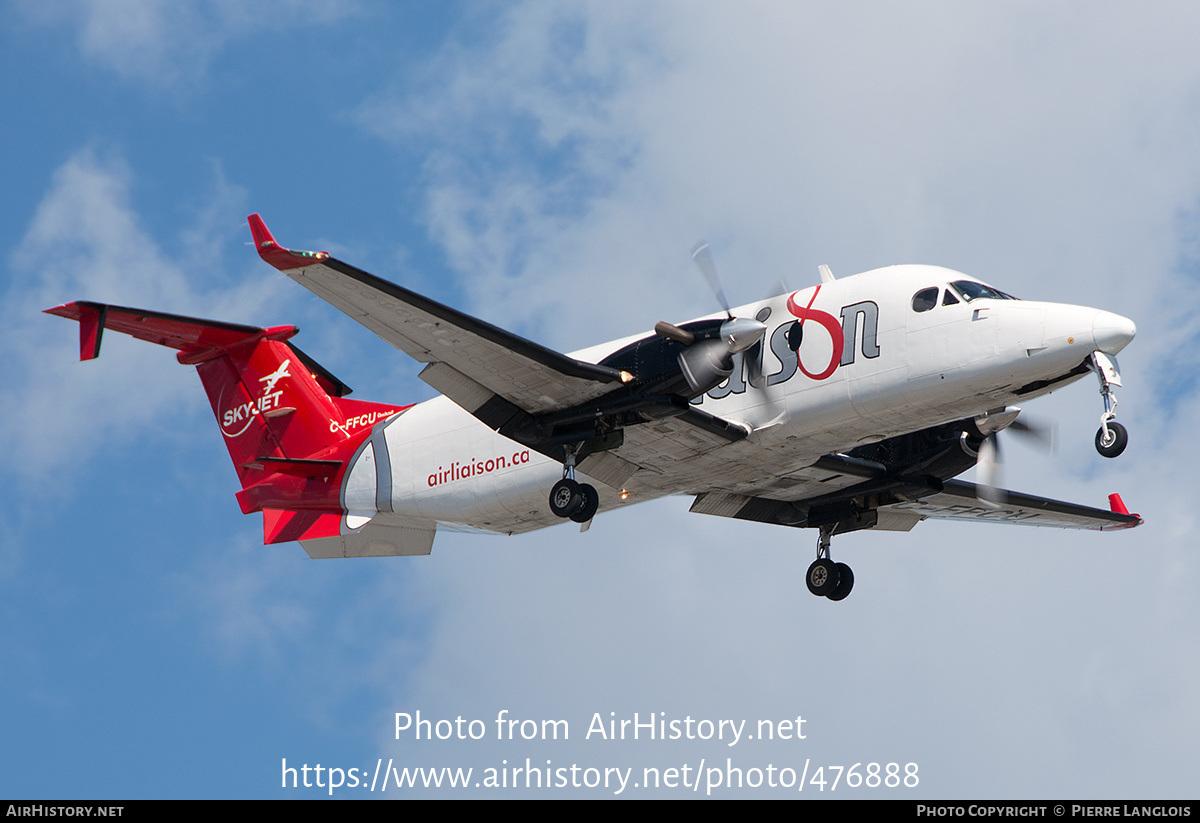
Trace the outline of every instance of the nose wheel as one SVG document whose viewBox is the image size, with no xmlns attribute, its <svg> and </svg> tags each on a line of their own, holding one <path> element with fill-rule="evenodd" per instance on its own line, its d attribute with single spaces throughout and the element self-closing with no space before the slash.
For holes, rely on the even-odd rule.
<svg viewBox="0 0 1200 823">
<path fill-rule="evenodd" d="M 1107 458 L 1115 458 L 1125 450 L 1128 442 L 1128 433 L 1124 426 L 1114 421 L 1117 402 L 1113 389 L 1122 385 L 1115 359 L 1097 351 L 1091 355 L 1091 367 L 1100 382 L 1100 392 L 1103 398 L 1105 410 L 1101 417 L 1101 425 L 1096 434 L 1095 445 L 1098 453 Z"/>
<path fill-rule="evenodd" d="M 839 601 L 847 597 L 853 587 L 855 577 L 847 564 L 833 562 L 829 555 L 832 533 L 832 526 L 821 527 L 818 540 L 817 559 L 809 567 L 806 576 L 806 583 L 810 592 L 817 596 L 822 596 L 835 601 Z"/>
<path fill-rule="evenodd" d="M 1101 427 L 1097 432 L 1095 440 L 1095 445 L 1098 452 L 1103 456 L 1111 458 L 1119 456 L 1127 446 L 1128 438 L 1127 431 L 1123 425 L 1114 421 L 1103 421 Z"/>
</svg>

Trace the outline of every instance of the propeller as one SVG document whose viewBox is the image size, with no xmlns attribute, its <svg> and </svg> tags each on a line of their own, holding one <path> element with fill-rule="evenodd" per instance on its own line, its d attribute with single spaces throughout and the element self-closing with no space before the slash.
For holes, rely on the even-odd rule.
<svg viewBox="0 0 1200 823">
<path fill-rule="evenodd" d="M 679 363 L 690 388 L 698 395 L 729 379 L 734 368 L 733 355 L 746 351 L 760 342 L 766 330 L 765 324 L 753 319 L 732 317 L 721 324 L 717 336 L 699 340 L 687 345 L 679 354 Z M 672 331 L 689 333 L 674 326 Z"/>
<path fill-rule="evenodd" d="M 999 441 L 996 435 L 992 434 L 984 438 L 978 450 L 976 466 L 977 496 L 980 501 L 995 507 L 1001 506 L 1006 500 L 1005 490 L 1000 485 L 1001 470 Z"/>
<path fill-rule="evenodd" d="M 1006 494 L 1001 482 L 1002 470 L 1002 460 L 998 434 L 1006 429 L 1037 442 L 1042 448 L 1053 450 L 1053 427 L 1017 418 L 1021 411 L 1020 407 L 1011 407 L 975 417 L 974 423 L 983 439 L 976 452 L 976 471 L 977 497 L 983 504 L 998 508 L 1006 501 Z"/>
<path fill-rule="evenodd" d="M 702 241 L 692 250 L 692 257 L 727 316 L 715 336 L 706 336 L 698 339 L 695 333 L 664 321 L 656 323 L 655 331 L 659 336 L 682 344 L 685 348 L 678 354 L 678 362 L 692 392 L 696 395 L 702 394 L 730 378 L 734 367 L 733 355 L 750 350 L 760 343 L 766 331 L 766 325 L 755 319 L 735 317 L 725 294 L 708 244 Z"/>
<path fill-rule="evenodd" d="M 768 389 L 767 376 L 765 372 L 764 349 L 768 338 L 764 335 L 746 351 L 744 358 L 747 374 L 747 381 L 751 387 L 762 392 L 768 396 L 768 401 L 772 400 L 772 393 Z"/>
<path fill-rule="evenodd" d="M 712 291 L 720 304 L 724 309 L 728 317 L 732 321 L 733 317 L 729 303 L 724 293 L 711 251 L 707 242 L 701 241 L 692 249 L 692 259 L 705 277 Z"/>
</svg>

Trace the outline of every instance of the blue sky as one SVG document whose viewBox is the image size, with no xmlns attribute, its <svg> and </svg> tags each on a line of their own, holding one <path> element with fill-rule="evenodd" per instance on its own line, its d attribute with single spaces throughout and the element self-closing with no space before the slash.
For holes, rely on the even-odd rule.
<svg viewBox="0 0 1200 823">
<path fill-rule="evenodd" d="M 363 769 L 378 762 L 482 768 L 508 763 L 665 768 L 732 757 L 739 766 L 918 762 L 921 797 L 1194 797 L 1200 680 L 1191 412 L 1197 410 L 1196 216 L 1200 190 L 1200 71 L 1193 4 L 1079 4 L 571 3 L 293 3 L 13 2 L 1 7 L 4 295 L 0 539 L 0 795 L 36 797 L 286 797 L 325 794 L 280 789 L 281 762 Z M 370 401 L 411 402 L 431 396 L 406 358 L 257 260 L 244 217 L 260 211 L 283 244 L 319 249 L 564 351 L 715 309 L 687 254 L 699 236 L 712 242 L 734 304 L 814 282 L 821 262 L 841 275 L 902 261 L 949 265 L 1024 297 L 1094 305 L 1135 318 L 1140 334 L 1124 355 L 1120 413 L 1132 442 L 1120 461 L 1102 461 L 1090 446 L 1101 404 L 1090 381 L 1037 401 L 1030 410 L 1058 425 L 1057 454 L 1009 448 L 1006 482 L 1031 493 L 1100 505 L 1116 489 L 1148 522 L 1135 532 L 1098 535 L 925 523 L 907 534 L 849 534 L 834 546 L 856 571 L 855 595 L 839 605 L 811 598 L 801 582 L 815 539 L 810 534 L 687 514 L 687 499 L 663 500 L 599 518 L 585 536 L 566 526 L 515 539 L 441 534 L 429 558 L 315 563 L 296 544 L 262 547 L 260 519 L 239 514 L 235 480 L 196 376 L 162 349 L 109 336 L 100 361 L 78 364 L 76 328 L 39 310 L 81 298 L 259 325 L 298 324 L 304 349 Z M 805 742 L 607 742 L 581 739 L 595 712 L 744 719 L 807 717 Z M 394 740 L 394 713 L 490 721 L 504 708 L 514 717 L 569 720 L 568 742 Z"/>
</svg>

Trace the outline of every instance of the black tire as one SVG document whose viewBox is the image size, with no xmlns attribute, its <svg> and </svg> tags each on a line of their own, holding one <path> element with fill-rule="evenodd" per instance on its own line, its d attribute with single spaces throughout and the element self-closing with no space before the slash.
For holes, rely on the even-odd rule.
<svg viewBox="0 0 1200 823">
<path fill-rule="evenodd" d="M 580 490 L 579 484 L 572 480 L 564 478 L 556 483 L 552 488 L 549 498 L 550 509 L 556 516 L 566 518 L 579 511 L 584 504 L 584 497 Z"/>
<path fill-rule="evenodd" d="M 583 502 L 579 510 L 570 515 L 571 520 L 578 523 L 585 523 L 592 519 L 597 511 L 599 503 L 599 496 L 597 490 L 589 484 L 582 484 L 578 486 Z"/>
<path fill-rule="evenodd" d="M 806 581 L 809 591 L 816 596 L 826 596 L 838 586 L 839 580 L 839 572 L 835 563 L 827 558 L 820 558 L 811 564 L 806 574 Z"/>
<path fill-rule="evenodd" d="M 839 580 L 838 584 L 826 597 L 831 600 L 836 601 L 842 600 L 850 594 L 854 584 L 854 577 L 851 568 L 847 565 L 843 563 L 837 563 L 836 568 L 839 573 Z"/>
<path fill-rule="evenodd" d="M 1114 458 L 1120 455 L 1126 448 L 1128 441 L 1128 435 L 1124 426 L 1115 422 L 1109 422 L 1107 426 L 1110 434 L 1110 440 L 1105 441 L 1105 430 L 1103 426 L 1097 431 L 1095 442 L 1097 451 L 1103 456 L 1110 458 Z"/>
</svg>

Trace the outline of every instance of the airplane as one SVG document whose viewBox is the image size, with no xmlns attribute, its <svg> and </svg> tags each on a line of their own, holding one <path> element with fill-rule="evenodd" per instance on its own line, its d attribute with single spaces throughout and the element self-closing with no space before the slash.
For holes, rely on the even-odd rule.
<svg viewBox="0 0 1200 823">
<path fill-rule="evenodd" d="M 265 544 L 298 541 L 312 558 L 429 555 L 438 530 L 520 534 L 570 520 L 586 531 L 597 514 L 668 495 L 692 495 L 691 512 L 817 530 L 817 558 L 806 571 L 811 593 L 838 602 L 852 591 L 853 571 L 830 556 L 832 536 L 858 530 L 906 531 L 928 518 L 1099 530 L 1126 529 L 1143 523 L 1115 493 L 1104 510 L 1001 489 L 995 481 L 999 431 L 1029 431 L 1017 405 L 1094 374 L 1105 404 L 1095 442 L 1100 455 L 1115 457 L 1125 449 L 1129 434 L 1114 418 L 1120 375 L 1115 357 L 1136 335 L 1133 321 L 1102 309 L 1017 299 L 965 274 L 930 265 L 896 265 L 838 279 L 821 265 L 820 284 L 735 309 L 728 307 L 707 245 L 693 254 L 725 311 L 568 354 L 559 353 L 342 262 L 326 252 L 293 251 L 278 244 L 258 213 L 247 218 L 261 258 L 425 366 L 419 376 L 441 395 L 413 405 L 350 400 L 348 387 L 291 342 L 295 326 L 262 328 L 84 301 L 45 310 L 80 323 L 80 360 L 97 358 L 105 328 L 175 349 L 179 363 L 196 366 L 243 489 L 236 495 L 244 514 L 262 512 Z M 978 484 L 952 479 L 976 465 Z"/>
</svg>

